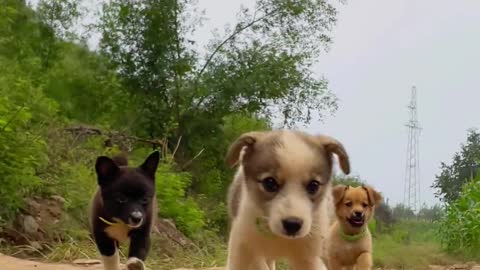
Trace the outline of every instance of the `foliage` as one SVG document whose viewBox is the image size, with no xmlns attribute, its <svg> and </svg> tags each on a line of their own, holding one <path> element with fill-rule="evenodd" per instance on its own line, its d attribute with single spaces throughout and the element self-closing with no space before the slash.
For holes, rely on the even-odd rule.
<svg viewBox="0 0 480 270">
<path fill-rule="evenodd" d="M 172 163 L 161 164 L 161 165 L 157 174 L 157 190 L 162 216 L 174 219 L 178 228 L 189 236 L 193 236 L 201 230 L 205 224 L 204 217 L 204 213 L 193 199 L 186 197 L 186 189 L 190 183 L 191 179 L 191 175 L 185 172 L 181 173 L 173 171 L 171 167 Z"/>
<path fill-rule="evenodd" d="M 67 38 L 76 36 L 71 30 L 81 16 L 82 14 L 80 6 L 80 1 L 74 0 L 60 0 L 52 1 L 40 0 L 38 3 L 37 9 L 36 11 L 40 20 L 59 37 L 63 39 Z"/>
<path fill-rule="evenodd" d="M 436 196 L 446 203 L 453 203 L 459 196 L 463 185 L 476 177 L 478 169 L 478 165 L 480 160 L 480 133 L 476 130 L 469 130 L 466 144 L 461 144 L 461 148 L 460 152 L 455 153 L 453 159 L 452 163 L 448 165 L 442 162 L 441 165 L 441 171 L 440 175 L 437 175 L 432 187 L 437 189 Z"/>
<path fill-rule="evenodd" d="M 273 104 L 281 104 L 279 109 L 285 116 L 287 122 L 309 122 L 312 112 L 322 113 L 336 107 L 336 99 L 326 90 L 326 80 L 313 78 L 309 68 L 319 48 L 330 41 L 327 34 L 335 22 L 336 11 L 331 5 L 324 1 L 258 1 L 255 11 L 243 10 L 235 27 L 227 37 L 214 39 L 205 58 L 205 62 L 201 61 L 193 47 L 194 42 L 186 37 L 195 31 L 195 25 L 202 19 L 193 14 L 194 5 L 189 1 L 161 1 L 157 0 L 125 1 L 115 0 L 104 5 L 101 20 L 98 27 L 102 33 L 101 50 L 109 59 L 114 69 L 118 71 L 126 88 L 132 93 L 132 99 L 142 104 L 138 112 L 142 117 L 136 123 L 136 130 L 155 137 L 168 136 L 177 139 L 181 136 L 183 145 L 189 145 L 190 140 L 198 139 L 205 141 L 212 136 L 217 136 L 225 116 L 238 113 L 272 115 Z M 184 152 L 195 154 L 183 147 L 176 157 L 181 158 Z M 297 42 L 302 37 L 302 42 Z"/>
<path fill-rule="evenodd" d="M 365 182 L 357 176 L 346 176 L 338 177 L 340 176 L 335 176 L 333 179 L 333 184 L 336 185 L 342 184 L 343 185 L 355 187 L 361 186 L 365 184 Z"/>
<path fill-rule="evenodd" d="M 33 84 L 17 65 L 0 58 L 0 68 L 3 72 L 0 77 L 0 181 L 1 187 L 0 192 L 0 219 L 9 220 L 24 203 L 24 198 L 32 194 L 41 184 L 41 180 L 36 174 L 37 169 L 45 164 L 45 156 L 46 143 L 41 134 L 42 127 L 51 116 L 55 114 L 56 107 L 55 103 L 44 96 L 41 90 Z"/>
<path fill-rule="evenodd" d="M 39 0 L 34 11 L 25 1 L 3 0 L 0 12 L 0 151 L 0 204 L 4 205 L 0 211 L 0 221 L 10 221 L 28 196 L 58 194 L 65 198 L 69 221 L 83 236 L 89 199 L 96 188 L 93 166 L 97 155 L 111 155 L 119 149 L 104 146 L 104 136 L 114 130 L 130 134 L 134 137 L 157 139 L 165 138 L 170 142 L 180 141 L 179 147 L 169 143 L 164 151 L 173 155 L 166 155 L 158 171 L 158 197 L 161 207 L 161 216 L 173 219 L 179 228 L 188 235 L 198 237 L 199 230 L 208 227 L 209 232 L 224 233 L 228 226 L 224 199 L 233 171 L 224 164 L 223 158 L 230 143 L 243 132 L 271 128 L 275 119 L 287 126 L 309 122 L 315 114 L 320 117 L 336 109 L 336 98 L 328 89 L 326 79 L 313 76 L 311 68 L 320 52 L 331 42 L 329 34 L 336 21 L 336 9 L 327 1 L 288 1 L 258 0 L 254 10 L 242 9 L 233 28 L 227 29 L 224 37 L 214 35 L 205 54 L 200 53 L 189 38 L 201 20 L 192 1 L 156 0 L 126 1 L 115 0 L 105 2 L 99 15 L 100 21 L 90 29 L 102 35 L 99 51 L 91 51 L 78 31 L 83 16 L 91 16 L 80 1 L 67 0 L 51 1 Z M 104 132 L 97 138 L 67 134 L 64 129 L 74 123 L 98 126 Z M 129 150 L 134 164 L 142 161 L 148 150 L 144 145 L 133 145 Z"/>
<path fill-rule="evenodd" d="M 443 265 L 455 262 L 450 256 L 442 252 L 437 233 L 438 226 L 429 222 L 419 221 L 400 221 L 387 230 L 377 234 L 373 241 L 374 250 L 373 255 L 374 263 L 376 267 L 391 269 L 426 269 L 430 265 Z"/>
<path fill-rule="evenodd" d="M 388 228 L 394 224 L 395 220 L 393 216 L 393 209 L 386 203 L 382 201 L 376 208 L 375 211 L 375 218 L 377 221 L 377 227 L 379 231 L 383 231 Z"/>
<path fill-rule="evenodd" d="M 454 252 L 460 252 L 478 256 L 480 248 L 480 177 L 475 180 L 465 184 L 459 198 L 454 202 L 447 206 L 445 215 L 441 222 L 440 233 L 444 247 L 449 251 Z"/>
<path fill-rule="evenodd" d="M 407 206 L 406 206 L 403 204 L 398 204 L 393 208 L 392 213 L 393 211 L 393 218 L 396 220 L 409 220 L 417 218 L 415 213 L 412 209 Z"/>
<path fill-rule="evenodd" d="M 438 221 L 441 219 L 444 213 L 442 207 L 439 205 L 435 205 L 431 207 L 429 207 L 425 205 L 424 204 L 417 214 L 417 217 L 422 220 L 431 222 Z"/>
</svg>

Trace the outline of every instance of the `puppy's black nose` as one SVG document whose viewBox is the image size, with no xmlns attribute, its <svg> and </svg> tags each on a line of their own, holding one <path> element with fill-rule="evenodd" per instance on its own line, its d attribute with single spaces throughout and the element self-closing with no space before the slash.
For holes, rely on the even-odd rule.
<svg viewBox="0 0 480 270">
<path fill-rule="evenodd" d="M 361 212 L 355 211 L 354 213 L 354 217 L 360 218 L 363 217 L 363 213 Z"/>
<path fill-rule="evenodd" d="M 140 223 L 143 219 L 143 214 L 139 211 L 135 211 L 131 213 L 129 219 L 131 223 L 136 224 Z"/>
<path fill-rule="evenodd" d="M 296 234 L 302 228 L 303 222 L 301 219 L 292 217 L 293 218 L 287 218 L 282 220 L 282 224 L 286 233 L 291 236 Z"/>
</svg>

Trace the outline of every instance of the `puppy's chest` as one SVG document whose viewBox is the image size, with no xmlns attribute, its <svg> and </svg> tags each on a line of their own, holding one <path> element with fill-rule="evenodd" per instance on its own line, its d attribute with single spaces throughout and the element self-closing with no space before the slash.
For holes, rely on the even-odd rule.
<svg viewBox="0 0 480 270">
<path fill-rule="evenodd" d="M 129 234 L 131 230 L 131 228 L 125 224 L 121 223 L 111 225 L 107 226 L 104 230 L 107 235 L 111 238 L 121 243 L 125 242 L 129 240 Z"/>
</svg>

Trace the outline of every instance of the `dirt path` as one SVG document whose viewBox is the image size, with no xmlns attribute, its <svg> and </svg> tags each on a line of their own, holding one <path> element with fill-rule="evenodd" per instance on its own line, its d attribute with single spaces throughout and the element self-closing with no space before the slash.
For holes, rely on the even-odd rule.
<svg viewBox="0 0 480 270">
<path fill-rule="evenodd" d="M 3 270 L 103 270 L 102 266 L 96 262 L 92 265 L 88 265 L 85 261 L 83 264 L 58 264 L 44 263 L 36 261 L 24 260 L 15 258 L 1 254 L 0 255 L 0 269 Z M 210 268 L 208 269 L 202 269 L 205 270 L 225 270 L 222 268 Z M 192 269 L 185 269 L 175 269 L 178 270 L 194 270 Z"/>
<path fill-rule="evenodd" d="M 0 254 L 0 269 L 3 270 L 103 270 L 102 266 L 94 261 L 91 261 L 95 264 L 89 266 L 88 261 L 84 261 L 80 264 L 59 264 L 43 263 L 36 261 L 23 260 Z M 480 265 L 475 265 L 473 263 L 469 264 L 459 265 L 449 266 L 451 267 L 443 266 L 430 266 L 427 270 L 480 270 Z M 201 269 L 204 270 L 224 270 L 224 268 L 209 268 L 207 269 Z M 195 270 L 193 269 L 179 268 L 174 270 Z M 381 270 L 380 268 L 375 270 Z"/>
<path fill-rule="evenodd" d="M 19 259 L 0 254 L 0 268 L 3 270 L 102 270 L 102 267 L 100 265 L 86 266 L 77 265 L 59 264 L 52 264 L 42 263 L 34 261 L 24 260 Z"/>
</svg>

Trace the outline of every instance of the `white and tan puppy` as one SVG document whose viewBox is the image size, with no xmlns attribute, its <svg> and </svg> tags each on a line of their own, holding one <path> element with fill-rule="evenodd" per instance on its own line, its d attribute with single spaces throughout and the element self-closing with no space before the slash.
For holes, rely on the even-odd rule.
<svg viewBox="0 0 480 270">
<path fill-rule="evenodd" d="M 227 155 L 227 162 L 231 167 L 238 165 L 238 169 L 230 188 L 228 200 L 231 222 L 231 228 L 228 251 L 227 270 L 275 270 L 275 260 L 285 258 L 294 270 L 315 270 L 326 269 L 324 262 L 327 256 L 325 240 L 328 234 L 329 225 L 333 222 L 334 210 L 330 180 L 332 173 L 333 154 L 338 155 L 341 169 L 348 174 L 350 169 L 347 153 L 341 144 L 334 139 L 326 136 L 313 136 L 295 131 L 283 130 L 279 131 L 253 132 L 244 134 L 232 144 Z"/>
</svg>

